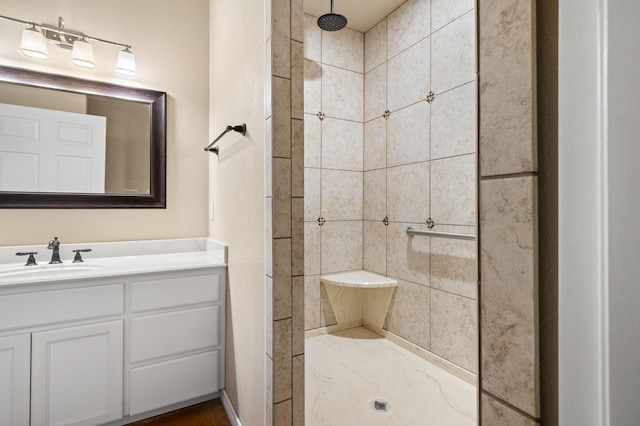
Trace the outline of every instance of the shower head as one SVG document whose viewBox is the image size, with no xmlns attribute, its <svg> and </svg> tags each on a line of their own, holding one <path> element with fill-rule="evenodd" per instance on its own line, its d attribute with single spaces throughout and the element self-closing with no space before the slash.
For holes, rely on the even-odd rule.
<svg viewBox="0 0 640 426">
<path fill-rule="evenodd" d="M 346 26 L 347 22 L 347 18 L 343 15 L 334 13 L 333 0 L 331 0 L 331 9 L 330 13 L 320 16 L 317 21 L 318 26 L 323 30 L 328 31 L 337 31 L 342 29 Z"/>
</svg>

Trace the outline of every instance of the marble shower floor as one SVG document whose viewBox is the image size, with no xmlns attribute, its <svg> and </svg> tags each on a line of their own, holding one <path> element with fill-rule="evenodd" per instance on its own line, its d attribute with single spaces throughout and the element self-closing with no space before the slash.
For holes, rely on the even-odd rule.
<svg viewBox="0 0 640 426">
<path fill-rule="evenodd" d="M 475 386 L 451 374 L 371 331 L 362 326 L 336 333 L 307 338 L 305 344 L 305 426 L 373 426 L 378 425 L 401 426 L 477 426 L 477 398 Z M 392 409 L 385 413 L 378 413 L 370 408 L 370 402 L 375 399 L 384 399 L 390 403 Z"/>
</svg>

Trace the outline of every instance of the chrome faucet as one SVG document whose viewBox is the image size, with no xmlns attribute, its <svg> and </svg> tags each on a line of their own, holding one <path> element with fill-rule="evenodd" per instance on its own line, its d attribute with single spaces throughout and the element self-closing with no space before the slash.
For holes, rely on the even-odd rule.
<svg viewBox="0 0 640 426">
<path fill-rule="evenodd" d="M 63 262 L 60 259 L 59 251 L 60 241 L 58 241 L 58 237 L 54 237 L 54 239 L 50 241 L 47 248 L 53 250 L 52 255 L 51 261 L 48 263 L 53 264 L 58 264 Z"/>
</svg>

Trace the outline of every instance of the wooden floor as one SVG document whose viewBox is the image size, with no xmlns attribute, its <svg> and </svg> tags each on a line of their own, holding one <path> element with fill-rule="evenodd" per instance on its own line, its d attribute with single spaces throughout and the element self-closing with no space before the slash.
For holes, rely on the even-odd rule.
<svg viewBox="0 0 640 426">
<path fill-rule="evenodd" d="M 132 426 L 231 426 L 223 406 L 219 398 L 214 400 L 175 411 L 162 415 L 137 422 L 130 425 Z"/>
</svg>

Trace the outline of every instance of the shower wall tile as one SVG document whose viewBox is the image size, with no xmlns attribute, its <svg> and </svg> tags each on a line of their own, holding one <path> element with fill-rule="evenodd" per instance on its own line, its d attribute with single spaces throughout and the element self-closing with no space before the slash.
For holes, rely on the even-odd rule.
<svg viewBox="0 0 640 426">
<path fill-rule="evenodd" d="M 292 137 L 291 146 L 291 175 L 292 197 L 304 197 L 304 125 L 303 120 L 295 119 L 291 119 L 291 126 Z"/>
<path fill-rule="evenodd" d="M 292 322 L 290 317 L 279 321 L 274 321 L 274 346 L 273 350 L 274 354 L 273 362 L 274 374 L 273 384 L 274 388 L 274 404 L 291 398 L 292 392 L 292 370 L 291 366 L 292 360 L 292 353 L 291 330 Z"/>
<path fill-rule="evenodd" d="M 291 22 L 290 18 L 291 4 L 290 0 L 272 0 L 272 58 L 272 71 L 273 75 L 286 78 L 290 78 L 290 44 Z M 276 95 L 275 100 L 279 99 Z"/>
<path fill-rule="evenodd" d="M 315 329 L 320 327 L 320 311 L 321 307 L 320 296 L 320 280 L 319 275 L 307 275 L 304 278 L 304 294 L 305 300 L 304 302 L 305 330 Z"/>
<path fill-rule="evenodd" d="M 304 246 L 305 250 L 304 257 L 304 267 L 306 275 L 320 275 L 320 254 L 321 232 L 321 226 L 319 226 L 317 222 L 304 222 Z"/>
<path fill-rule="evenodd" d="M 476 83 L 472 82 L 438 95 L 431 105 L 431 158 L 434 159 L 472 153 L 477 151 L 476 124 Z"/>
<path fill-rule="evenodd" d="M 481 357 L 482 363 L 483 389 L 534 417 L 539 417 L 539 369 L 537 335 L 537 307 L 538 282 L 537 212 L 535 200 L 537 200 L 537 177 L 518 177 L 503 179 L 481 180 L 481 218 L 480 227 L 483 240 L 481 248 L 482 291 L 481 295 L 482 335 Z"/>
<path fill-rule="evenodd" d="M 392 167 L 387 169 L 387 215 L 392 222 L 403 222 L 424 223 L 430 215 L 429 210 L 429 169 L 430 167 L 428 162 L 424 162 L 404 166 Z"/>
<path fill-rule="evenodd" d="M 304 14 L 304 58 L 317 62 L 321 62 L 321 29 L 316 25 L 317 18 L 307 14 Z"/>
<path fill-rule="evenodd" d="M 293 358 L 293 406 L 292 410 L 293 416 L 293 426 L 305 426 L 305 408 L 304 404 L 305 396 L 305 370 L 304 355 L 298 355 Z"/>
<path fill-rule="evenodd" d="M 378 220 L 379 221 L 364 221 L 364 269 L 384 275 L 386 275 L 387 270 L 386 265 L 386 227 L 382 221 Z"/>
<path fill-rule="evenodd" d="M 536 97 L 535 74 L 536 70 L 535 53 L 535 2 L 528 0 L 523 1 L 509 0 L 490 0 L 479 10 L 480 28 L 480 72 L 480 106 L 482 113 L 480 119 L 480 170 L 482 176 L 489 176 L 537 171 Z"/>
<path fill-rule="evenodd" d="M 431 291 L 429 287 L 423 286 L 409 282 L 399 280 L 390 304 L 387 319 L 387 324 L 386 329 L 391 332 L 412 342 L 425 349 L 430 349 L 430 342 L 431 338 L 430 331 L 431 327 L 430 312 L 430 307 Z"/>
<path fill-rule="evenodd" d="M 436 32 L 431 37 L 432 48 L 431 55 L 431 90 L 437 94 L 474 80 L 476 73 L 476 62 L 475 57 L 476 53 L 475 40 L 475 14 L 470 12 Z"/>
<path fill-rule="evenodd" d="M 506 405 L 487 394 L 483 392 L 481 395 L 481 425 L 500 426 L 538 426 L 540 423 L 524 416 Z"/>
<path fill-rule="evenodd" d="M 436 354 L 472 372 L 477 373 L 478 356 L 477 339 L 478 330 L 477 315 L 477 301 L 460 296 L 438 290 L 432 288 L 431 293 L 431 351 Z"/>
<path fill-rule="evenodd" d="M 304 221 L 316 221 L 321 215 L 321 170 L 313 168 L 305 168 L 304 172 L 305 188 L 304 207 L 305 211 L 304 216 Z"/>
<path fill-rule="evenodd" d="M 430 41 L 428 37 L 395 57 L 391 58 L 388 62 L 388 86 L 387 99 L 388 109 L 392 112 L 404 107 L 425 99 L 430 89 L 430 75 L 431 71 L 430 62 Z"/>
<path fill-rule="evenodd" d="M 385 18 L 368 31 L 365 33 L 364 44 L 364 71 L 367 72 L 384 63 L 387 59 L 386 49 L 387 47 L 387 19 Z"/>
<path fill-rule="evenodd" d="M 321 168 L 321 127 L 322 121 L 319 120 L 315 114 L 304 114 L 304 167 L 308 167 Z"/>
<path fill-rule="evenodd" d="M 304 202 L 303 198 L 292 198 L 292 236 L 291 240 L 292 248 L 292 257 L 291 272 L 292 276 L 304 275 L 304 258 L 305 254 L 304 245 Z"/>
<path fill-rule="evenodd" d="M 439 238 L 432 238 L 431 243 L 431 287 L 471 299 L 477 299 L 477 249 L 475 241 L 469 241 Z M 475 227 L 449 226 L 437 226 L 432 230 L 440 232 L 452 232 L 468 234 L 475 234 Z"/>
<path fill-rule="evenodd" d="M 296 41 L 292 41 L 291 44 L 291 118 L 302 119 L 304 118 L 304 72 L 303 43 Z M 300 0 L 292 0 L 296 2 Z"/>
<path fill-rule="evenodd" d="M 426 225 L 422 225 L 405 223 L 390 223 L 387 227 L 387 275 L 395 278 L 413 282 L 425 286 L 429 286 L 430 282 L 430 238 L 426 237 L 411 237 L 406 234 L 406 229 L 410 226 L 420 230 L 427 230 Z"/>
<path fill-rule="evenodd" d="M 380 66 L 366 73 L 364 78 L 365 86 L 364 109 L 364 121 L 366 122 L 378 117 L 382 117 L 386 109 L 387 93 L 387 84 L 386 66 Z"/>
<path fill-rule="evenodd" d="M 329 118 L 325 118 L 322 122 L 322 167 L 325 169 L 334 169 L 358 171 L 363 171 L 363 124 L 356 122 Z"/>
<path fill-rule="evenodd" d="M 293 411 L 291 398 L 284 401 L 275 404 L 273 410 L 273 426 L 288 426 L 292 425 L 292 409 Z"/>
<path fill-rule="evenodd" d="M 321 267 L 321 274 L 359 269 L 362 269 L 363 251 L 363 229 L 361 221 L 328 221 L 322 226 Z"/>
<path fill-rule="evenodd" d="M 272 105 L 273 101 L 272 92 L 272 59 L 272 38 L 267 38 L 265 45 L 265 110 L 265 119 L 272 116 Z"/>
<path fill-rule="evenodd" d="M 429 36 L 430 32 L 430 0 L 408 0 L 388 16 L 388 57 L 392 57 L 397 55 L 411 46 Z"/>
<path fill-rule="evenodd" d="M 305 42 L 304 35 L 304 0 L 291 0 L 291 39 L 301 42 Z"/>
<path fill-rule="evenodd" d="M 360 122 L 363 120 L 363 74 L 327 65 L 322 65 L 322 110 L 327 116 L 331 117 Z"/>
<path fill-rule="evenodd" d="M 269 425 L 273 424 L 273 412 L 274 408 L 273 403 L 273 359 L 269 356 L 265 356 L 265 425 Z"/>
<path fill-rule="evenodd" d="M 387 174 L 386 169 L 382 169 L 372 171 L 364 172 L 364 220 L 382 221 L 386 215 L 386 204 Z"/>
<path fill-rule="evenodd" d="M 383 116 L 372 121 L 366 122 L 364 125 L 364 171 L 383 168 L 386 167 L 386 146 L 387 120 Z"/>
<path fill-rule="evenodd" d="M 363 216 L 363 172 L 357 172 L 337 170 L 322 169 L 322 215 L 325 219 L 330 221 L 341 220 L 362 220 Z"/>
<path fill-rule="evenodd" d="M 475 153 L 463 156 L 447 158 L 431 162 L 431 216 L 437 224 L 475 225 L 476 219 L 476 158 Z"/>
<path fill-rule="evenodd" d="M 336 314 L 335 314 L 327 292 L 327 287 L 321 283 L 320 286 L 321 312 L 320 323 L 321 327 L 325 327 L 337 324 L 336 318 Z"/>
<path fill-rule="evenodd" d="M 426 161 L 430 159 L 430 104 L 424 101 L 393 112 L 387 119 L 387 167 L 409 164 Z"/>
<path fill-rule="evenodd" d="M 448 0 L 431 0 L 431 31 L 434 32 L 468 12 L 474 9 L 475 4 L 474 0 L 458 0 L 454 1 Z"/>
<path fill-rule="evenodd" d="M 304 326 L 305 322 L 304 313 L 305 285 L 304 276 L 297 276 L 292 278 L 292 355 L 296 356 L 304 354 Z"/>
<path fill-rule="evenodd" d="M 273 158 L 273 171 L 274 175 L 273 188 L 273 213 L 274 217 L 273 226 L 273 237 L 278 238 L 291 237 L 291 231 L 291 159 Z"/>
<path fill-rule="evenodd" d="M 315 115 L 322 110 L 321 102 L 322 74 L 322 67 L 320 63 L 306 59 L 304 61 L 304 112 Z"/>
<path fill-rule="evenodd" d="M 277 321 L 282 319 L 291 317 L 291 248 L 291 239 L 286 238 L 282 239 L 273 239 L 274 251 L 273 300 L 273 319 Z"/>
<path fill-rule="evenodd" d="M 343 30 L 332 32 L 321 32 L 322 48 L 322 63 L 330 65 L 359 73 L 363 73 L 364 47 L 364 34 L 345 27 Z"/>
<path fill-rule="evenodd" d="M 287 79 L 277 77 L 273 77 L 272 81 L 273 99 L 272 130 L 272 152 L 274 157 L 286 158 L 290 158 L 291 142 L 291 81 Z"/>
</svg>

